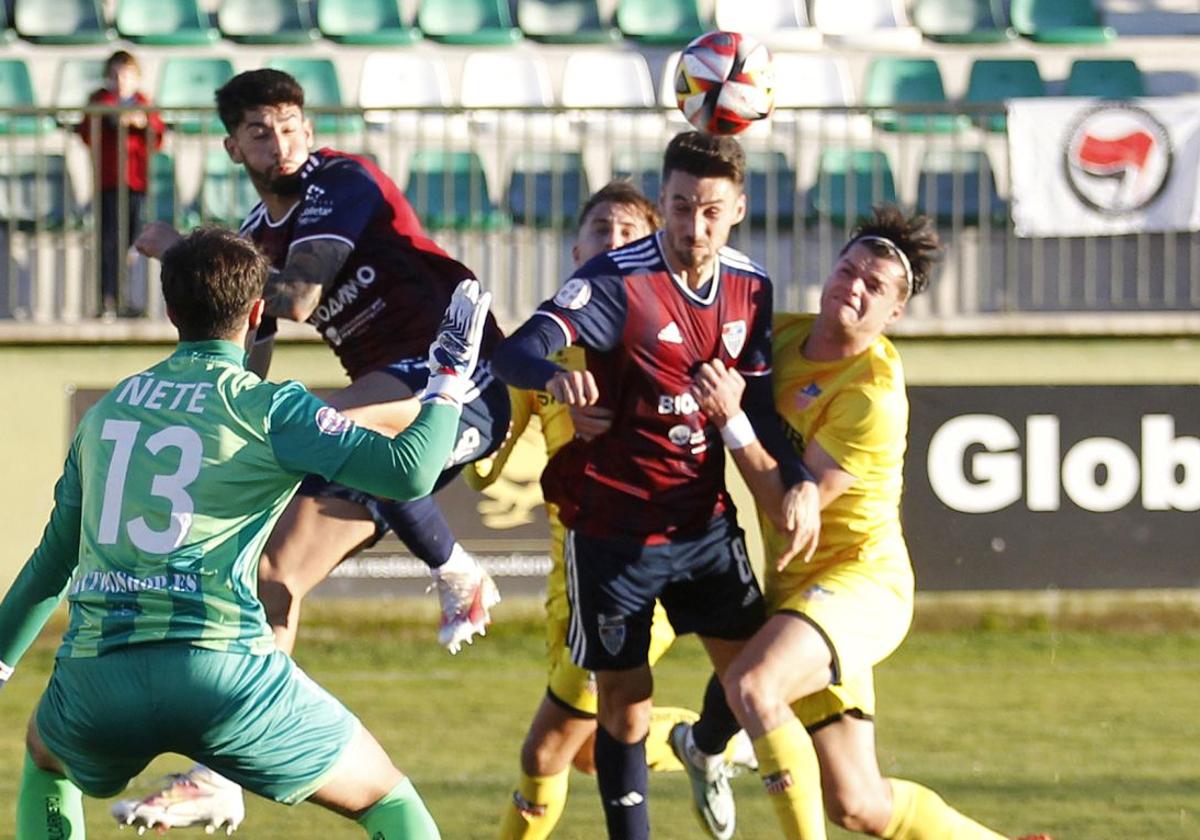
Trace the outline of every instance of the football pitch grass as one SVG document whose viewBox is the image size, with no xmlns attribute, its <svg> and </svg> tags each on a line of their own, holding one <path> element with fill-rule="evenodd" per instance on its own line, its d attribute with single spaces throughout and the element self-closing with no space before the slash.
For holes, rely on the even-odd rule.
<svg viewBox="0 0 1200 840">
<path fill-rule="evenodd" d="M 1200 630 L 1188 616 L 1158 615 L 1141 608 L 1118 620 L 1059 622 L 1037 615 L 1014 618 L 961 610 L 951 614 L 924 607 L 906 644 L 878 670 L 879 754 L 885 773 L 923 782 L 961 810 L 1010 835 L 1045 831 L 1059 840 L 1178 840 L 1200 837 Z M 544 687 L 543 644 L 536 602 L 527 599 L 501 605 L 489 636 L 452 658 L 433 644 L 433 613 L 426 601 L 315 602 L 305 609 L 297 658 L 306 670 L 356 711 L 418 786 L 447 839 L 492 838 L 516 774 L 518 746 Z M 48 629 L 0 697 L 0 837 L 11 837 L 25 723 L 49 673 L 56 635 Z M 289 808 L 249 797 L 247 821 L 237 836 L 266 840 L 364 836 L 359 828 L 308 804 Z M 663 704 L 696 706 L 708 672 L 702 651 L 692 638 L 678 643 L 656 670 L 656 699 Z M 651 775 L 652 836 L 666 839 L 703 837 L 689 810 L 687 783 L 681 773 Z M 571 798 L 555 838 L 586 840 L 603 837 L 603 824 L 593 779 L 573 773 Z M 770 838 L 780 836 L 756 776 L 736 778 L 740 838 Z M 122 837 L 107 815 L 109 801 L 87 800 L 89 836 Z M 187 766 L 179 757 L 159 758 L 133 785 L 139 791 L 160 774 Z M 179 836 L 204 837 L 200 829 L 186 829 Z M 831 828 L 831 839 L 853 836 Z"/>
</svg>

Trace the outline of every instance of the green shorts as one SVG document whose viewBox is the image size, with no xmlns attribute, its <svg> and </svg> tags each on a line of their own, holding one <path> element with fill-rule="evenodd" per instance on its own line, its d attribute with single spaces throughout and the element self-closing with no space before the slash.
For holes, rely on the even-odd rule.
<svg viewBox="0 0 1200 840">
<path fill-rule="evenodd" d="M 64 763 L 68 777 L 90 796 L 107 797 L 119 793 L 153 758 L 165 752 L 177 752 L 202 763 L 257 794 L 290 805 L 304 800 L 321 787 L 360 727 L 359 720 L 280 651 L 264 656 L 221 652 L 173 643 L 127 647 L 95 658 L 59 658 L 36 713 L 37 731 L 50 751 Z"/>
</svg>

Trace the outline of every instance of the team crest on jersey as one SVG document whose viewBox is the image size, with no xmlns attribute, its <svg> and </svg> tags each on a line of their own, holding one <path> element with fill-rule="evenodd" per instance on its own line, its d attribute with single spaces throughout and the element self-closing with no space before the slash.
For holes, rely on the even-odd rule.
<svg viewBox="0 0 1200 840">
<path fill-rule="evenodd" d="M 553 298 L 554 303 L 561 308 L 569 310 L 577 310 L 583 308 L 590 300 L 592 292 L 590 284 L 586 279 L 578 278 L 571 278 L 563 285 Z"/>
<path fill-rule="evenodd" d="M 353 422 L 331 406 L 322 406 L 316 413 L 315 418 L 316 424 L 321 434 L 336 435 L 344 433 L 353 427 Z"/>
<path fill-rule="evenodd" d="M 625 617 L 621 615 L 608 616 L 602 614 L 598 615 L 598 634 L 602 645 L 610 655 L 617 655 L 623 647 L 626 637 Z"/>
<path fill-rule="evenodd" d="M 745 344 L 747 329 L 744 319 L 722 324 L 722 343 L 729 354 L 735 358 L 739 356 Z"/>
<path fill-rule="evenodd" d="M 668 433 L 668 437 L 671 442 L 678 446 L 684 446 L 688 444 L 691 438 L 692 432 L 690 427 L 683 424 L 672 426 Z"/>
<path fill-rule="evenodd" d="M 820 396 L 822 392 L 820 387 L 815 383 L 810 383 L 796 392 L 794 400 L 796 408 L 801 411 L 805 410 L 811 405 L 814 400 Z"/>
</svg>

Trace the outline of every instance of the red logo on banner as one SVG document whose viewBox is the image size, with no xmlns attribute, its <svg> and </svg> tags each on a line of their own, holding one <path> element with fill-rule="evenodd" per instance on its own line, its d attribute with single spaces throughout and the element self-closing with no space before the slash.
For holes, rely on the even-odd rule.
<svg viewBox="0 0 1200 840">
<path fill-rule="evenodd" d="M 1102 213 L 1116 215 L 1136 211 L 1153 202 L 1165 188 L 1171 168 L 1171 150 L 1169 136 L 1164 126 L 1147 111 L 1125 103 L 1107 103 L 1085 111 L 1068 135 L 1065 152 L 1067 180 L 1076 196 L 1087 206 Z"/>
</svg>

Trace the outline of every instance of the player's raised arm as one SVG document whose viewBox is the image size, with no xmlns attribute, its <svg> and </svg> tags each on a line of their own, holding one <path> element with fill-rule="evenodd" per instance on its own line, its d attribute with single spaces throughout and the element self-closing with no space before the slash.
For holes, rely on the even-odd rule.
<svg viewBox="0 0 1200 840">
<path fill-rule="evenodd" d="M 757 428 L 769 426 L 770 422 L 761 405 L 747 400 L 747 394 L 754 390 L 737 370 L 728 368 L 718 359 L 700 365 L 692 387 L 692 392 L 700 406 L 719 429 L 726 445 L 764 515 L 768 516 L 780 531 L 789 535 L 789 547 L 774 561 L 780 570 L 797 557 L 804 563 L 811 558 L 818 542 L 820 526 L 820 510 L 816 485 L 801 463 L 799 481 L 787 481 L 780 467 L 780 462 L 767 448 L 757 433 Z M 750 381 L 764 384 L 769 389 L 769 379 L 761 378 Z M 799 459 L 784 438 L 784 444 L 792 453 L 789 458 Z M 760 422 L 754 423 L 750 418 L 751 411 L 757 413 Z M 772 407 L 768 415 L 775 415 Z"/>
<path fill-rule="evenodd" d="M 349 243 L 337 239 L 323 238 L 298 242 L 290 249 L 283 269 L 270 271 L 264 295 L 267 315 L 296 321 L 305 321 L 318 306 L 323 291 L 331 286 L 353 249 Z"/>
</svg>

